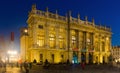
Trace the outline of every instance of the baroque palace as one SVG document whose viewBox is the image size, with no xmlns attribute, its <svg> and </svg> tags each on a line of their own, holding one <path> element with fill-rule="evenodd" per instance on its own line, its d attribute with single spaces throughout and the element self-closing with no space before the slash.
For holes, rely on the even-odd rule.
<svg viewBox="0 0 120 73">
<path fill-rule="evenodd" d="M 37 10 L 36 5 L 32 5 L 32 8 L 30 12 L 29 13 L 27 21 L 28 26 L 24 28 L 21 28 L 20 44 L 21 54 L 21 58 L 23 61 L 27 60 L 31 62 L 32 62 L 35 60 L 39 63 L 44 63 L 46 59 L 47 59 L 49 63 L 64 63 L 68 61 L 68 59 L 70 63 L 79 63 L 84 62 L 88 64 L 93 63 L 99 63 L 97 64 L 103 63 L 107 63 L 109 62 L 109 58 L 111 54 L 110 52 L 111 46 L 111 36 L 112 34 L 111 29 L 105 26 L 97 25 L 95 25 L 94 20 L 93 18 L 92 21 L 93 22 L 89 22 L 86 16 L 84 21 L 80 19 L 80 17 L 79 13 L 77 18 L 73 18 L 71 15 L 71 12 L 69 12 L 66 16 L 62 16 L 58 15 L 57 10 L 56 13 L 52 13 L 48 11 L 48 8 L 46 8 L 46 11 Z"/>
</svg>

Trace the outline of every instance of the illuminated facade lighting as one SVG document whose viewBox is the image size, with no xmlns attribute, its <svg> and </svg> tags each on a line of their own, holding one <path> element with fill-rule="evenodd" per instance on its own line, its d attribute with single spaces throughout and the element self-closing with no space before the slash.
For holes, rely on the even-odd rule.
<svg viewBox="0 0 120 73">
<path fill-rule="evenodd" d="M 68 17 L 62 16 L 49 12 L 47 7 L 46 13 L 45 11 L 37 10 L 36 5 L 33 5 L 27 21 L 28 27 L 27 25 L 28 33 L 27 31 L 28 35 L 26 36 L 24 34 L 24 28 L 22 29 L 21 30 L 20 45 L 21 49 L 21 59 L 23 60 L 28 60 L 32 63 L 35 58 L 37 62 L 45 62 L 45 61 L 47 58 L 50 63 L 61 63 L 66 62 L 69 58 L 71 64 L 72 63 L 79 63 L 83 62 L 88 63 L 108 63 L 109 61 L 110 52 L 111 46 L 111 33 L 112 35 L 111 29 L 103 26 L 95 25 L 94 20 L 91 21 L 93 22 L 89 22 L 87 19 L 87 17 L 85 18 L 86 20 L 84 21 L 80 19 L 80 15 L 78 13 L 78 18 L 73 18 L 70 13 L 70 20 L 69 25 L 70 27 L 68 31 L 67 28 L 68 30 Z M 69 30 L 69 33 L 70 31 L 69 35 L 67 34 Z M 68 41 L 68 35 L 70 39 Z M 26 38 L 26 46 L 25 43 L 25 39 Z M 70 45 L 69 48 L 67 46 Z M 26 52 L 25 50 L 26 48 Z M 69 53 L 69 57 L 68 55 Z M 25 58 L 26 55 L 26 59 Z M 68 50 L 69 49 L 69 52 Z"/>
<path fill-rule="evenodd" d="M 118 62 L 120 62 L 120 46 L 113 46 L 111 50 L 112 56 L 113 61 Z"/>
</svg>

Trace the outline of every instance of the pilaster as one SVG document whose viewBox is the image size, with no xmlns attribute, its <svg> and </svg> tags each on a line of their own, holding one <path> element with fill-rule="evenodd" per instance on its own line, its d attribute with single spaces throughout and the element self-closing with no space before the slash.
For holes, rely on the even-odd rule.
<svg viewBox="0 0 120 73">
<path fill-rule="evenodd" d="M 83 46 L 84 44 L 83 49 L 86 49 L 86 32 L 83 32 Z"/>
<path fill-rule="evenodd" d="M 56 25 L 55 31 L 56 33 L 56 49 L 59 49 L 59 28 L 57 24 Z"/>
<path fill-rule="evenodd" d="M 33 37 L 34 47 L 36 45 L 37 41 L 37 31 L 36 24 L 37 26 L 36 22 L 34 22 L 33 27 Z"/>
<path fill-rule="evenodd" d="M 81 63 L 81 53 L 82 52 L 78 51 L 78 62 Z"/>
<path fill-rule="evenodd" d="M 86 55 L 86 62 L 88 65 L 89 61 L 89 54 L 87 50 Z"/>
<path fill-rule="evenodd" d="M 48 50 L 49 46 L 49 30 L 48 23 L 46 21 L 45 28 L 45 46 Z"/>
</svg>

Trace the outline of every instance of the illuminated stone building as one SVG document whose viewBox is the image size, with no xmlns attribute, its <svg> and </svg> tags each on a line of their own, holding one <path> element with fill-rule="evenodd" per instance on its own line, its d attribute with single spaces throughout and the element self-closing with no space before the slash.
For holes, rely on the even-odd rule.
<svg viewBox="0 0 120 73">
<path fill-rule="evenodd" d="M 113 46 L 111 50 L 112 56 L 114 62 L 120 62 L 120 46 Z"/>
<path fill-rule="evenodd" d="M 31 10 L 29 13 L 27 22 L 28 26 L 29 27 L 23 28 L 21 30 L 20 44 L 21 50 L 21 59 L 26 60 L 33 62 L 33 60 L 36 60 L 38 62 L 45 62 L 46 58 L 50 63 L 62 63 L 67 61 L 68 59 L 70 62 L 71 63 L 79 63 L 84 62 L 89 64 L 90 63 L 104 63 L 102 62 L 108 63 L 109 61 L 110 52 L 111 46 L 111 29 L 104 26 L 101 26 L 95 25 L 94 20 L 93 18 L 91 23 L 87 19 L 87 17 L 85 17 L 85 21 L 84 21 L 80 19 L 80 15 L 78 13 L 78 18 L 74 18 L 71 16 L 71 12 L 69 12 L 67 16 L 62 16 L 58 15 L 57 10 L 56 13 L 52 13 L 48 11 L 48 8 L 46 8 L 46 11 L 37 10 L 36 5 L 33 5 Z"/>
</svg>

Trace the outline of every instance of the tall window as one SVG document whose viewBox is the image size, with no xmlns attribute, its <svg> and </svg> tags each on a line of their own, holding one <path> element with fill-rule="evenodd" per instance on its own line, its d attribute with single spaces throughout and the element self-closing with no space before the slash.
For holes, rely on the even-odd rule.
<svg viewBox="0 0 120 73">
<path fill-rule="evenodd" d="M 90 34 L 90 39 L 91 45 L 93 45 L 94 37 L 93 35 L 95 34 L 91 33 Z"/>
<path fill-rule="evenodd" d="M 81 31 L 79 34 L 79 41 L 80 49 L 81 49 L 85 48 L 83 46 L 83 33 Z"/>
<path fill-rule="evenodd" d="M 83 46 L 85 50 L 86 48 L 86 32 L 83 32 Z"/>
<path fill-rule="evenodd" d="M 61 36 L 59 36 L 59 48 L 62 49 L 64 48 L 64 38 Z"/>
<path fill-rule="evenodd" d="M 73 48 L 76 48 L 76 37 L 74 36 L 72 36 L 72 44 Z"/>
<path fill-rule="evenodd" d="M 105 49 L 105 44 L 106 43 L 102 42 L 102 50 L 104 53 Z"/>
<path fill-rule="evenodd" d="M 43 25 L 38 25 L 39 30 L 40 29 L 43 29 Z"/>
<path fill-rule="evenodd" d="M 99 51 L 99 45 L 97 41 L 95 44 L 95 51 Z"/>
<path fill-rule="evenodd" d="M 49 36 L 49 44 L 50 48 L 54 48 L 55 46 L 55 35 L 51 34 Z"/>
<path fill-rule="evenodd" d="M 41 47 L 45 46 L 44 45 L 44 36 L 43 35 L 39 35 L 38 37 L 37 44 Z"/>
<path fill-rule="evenodd" d="M 40 54 L 40 61 L 42 64 L 43 60 L 43 54 Z"/>
</svg>

